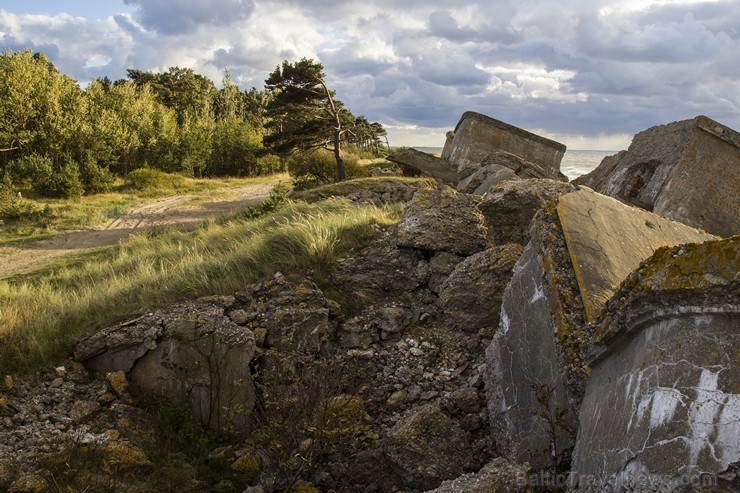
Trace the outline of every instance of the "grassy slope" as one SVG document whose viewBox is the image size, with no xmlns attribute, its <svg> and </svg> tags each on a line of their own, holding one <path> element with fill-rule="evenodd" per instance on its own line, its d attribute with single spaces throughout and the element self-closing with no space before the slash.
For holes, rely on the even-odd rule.
<svg viewBox="0 0 740 493">
<path fill-rule="evenodd" d="M 319 281 L 326 273 L 336 258 L 365 243 L 375 234 L 374 224 L 386 226 L 398 221 L 401 205 L 383 208 L 357 205 L 343 199 L 328 199 L 314 204 L 290 203 L 275 213 L 255 219 L 236 218 L 218 223 L 210 223 L 191 231 L 169 231 L 152 236 L 136 236 L 118 245 L 101 249 L 91 256 L 32 275 L 0 281 L 0 372 L 24 372 L 68 354 L 79 337 L 95 329 L 180 299 L 213 294 L 230 294 L 247 284 L 280 270 L 287 274 L 311 269 Z"/>
</svg>

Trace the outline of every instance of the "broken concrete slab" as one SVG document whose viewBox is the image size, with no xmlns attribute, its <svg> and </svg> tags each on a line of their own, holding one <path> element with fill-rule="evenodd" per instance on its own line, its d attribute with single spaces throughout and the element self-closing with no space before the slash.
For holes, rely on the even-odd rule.
<svg viewBox="0 0 740 493">
<path fill-rule="evenodd" d="M 414 149 L 403 149 L 392 153 L 387 159 L 398 164 L 409 166 L 422 172 L 427 173 L 444 182 L 455 185 L 461 180 L 455 168 L 445 159 Z"/>
<path fill-rule="evenodd" d="M 190 408 L 194 416 L 213 429 L 222 432 L 248 432 L 252 417 L 255 394 L 249 363 L 255 355 L 256 347 L 254 334 L 248 329 L 237 325 L 225 315 L 225 311 L 233 302 L 233 298 L 215 297 L 178 303 L 135 320 L 104 329 L 81 340 L 75 348 L 74 357 L 89 369 L 104 372 L 122 371 L 137 389 L 160 395 Z"/>
<path fill-rule="evenodd" d="M 557 210 L 578 281 L 588 321 L 594 321 L 606 302 L 614 293 L 619 284 L 645 259 L 651 256 L 658 248 L 685 243 L 709 241 L 716 237 L 685 225 L 627 205 L 597 193 L 585 187 L 560 199 Z"/>
<path fill-rule="evenodd" d="M 584 187 L 561 197 L 557 203 L 549 203 L 533 218 L 529 242 L 514 270 L 514 275 L 505 292 L 502 304 L 500 328 L 486 353 L 489 374 L 486 385 L 492 434 L 497 447 L 509 460 L 530 463 L 535 470 L 567 466 L 574 445 L 578 413 L 589 369 L 580 352 L 591 336 L 587 324 L 602 308 L 608 296 L 616 291 L 621 281 L 660 246 L 715 238 L 710 235 L 621 203 Z"/>
<path fill-rule="evenodd" d="M 478 169 L 483 161 L 494 151 L 504 151 L 517 156 L 524 160 L 533 163 L 542 169 L 545 177 L 557 179 L 560 169 L 560 162 L 566 150 L 564 145 L 514 126 L 479 113 L 468 111 L 463 114 L 455 129 L 453 138 L 444 156 L 455 166 L 461 177 L 465 177 Z"/>
<path fill-rule="evenodd" d="M 548 202 L 557 200 L 558 198 L 575 190 L 573 186 L 567 183 L 546 179 L 525 179 L 527 180 L 508 181 L 497 185 L 486 194 L 478 207 L 482 214 L 489 229 L 491 239 L 495 244 L 500 245 L 512 243 L 527 244 L 529 240 L 530 222 L 537 212 L 545 206 Z"/>
<path fill-rule="evenodd" d="M 723 491 L 723 474 L 740 460 L 740 397 L 737 387 L 740 376 L 737 360 L 740 320 L 740 237 L 731 239 L 661 249 L 628 278 L 608 305 L 606 315 L 598 322 L 592 354 L 592 369 L 579 415 L 580 428 L 573 458 L 572 489 L 579 491 L 615 491 L 632 490 L 648 482 L 655 491 L 673 491 L 688 484 L 706 487 L 703 491 Z"/>
<path fill-rule="evenodd" d="M 727 237 L 740 233 L 740 133 L 703 115 L 693 119 L 652 127 L 635 135 L 629 149 L 604 159 L 599 167 L 590 173 L 576 179 L 574 183 L 588 186 L 599 192 L 714 234 Z"/>
<path fill-rule="evenodd" d="M 472 195 L 458 193 L 450 189 L 440 190 L 419 190 L 404 211 L 401 221 L 397 224 L 396 241 L 398 246 L 430 251 L 443 251 L 464 255 L 471 255 L 489 247 L 486 228 L 481 214 L 477 207 L 481 199 Z"/>
</svg>

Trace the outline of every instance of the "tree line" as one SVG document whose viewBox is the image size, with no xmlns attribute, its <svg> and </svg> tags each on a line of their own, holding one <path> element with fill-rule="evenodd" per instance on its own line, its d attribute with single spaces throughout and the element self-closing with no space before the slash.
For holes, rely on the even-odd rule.
<svg viewBox="0 0 740 493">
<path fill-rule="evenodd" d="M 341 147 L 378 155 L 387 144 L 386 132 L 382 125 L 352 114 L 326 85 L 322 65 L 306 59 L 293 63 L 285 61 L 265 80 L 265 90 L 242 90 L 232 82 L 227 70 L 219 89 L 210 79 L 187 68 L 174 67 L 160 74 L 130 68 L 125 79 L 112 81 L 107 78 L 94 79 L 83 89 L 74 79 L 59 72 L 43 53 L 7 50 L 0 55 L 0 178 L 6 187 L 14 182 L 31 181 L 39 192 L 46 195 L 71 195 L 101 191 L 117 176 L 124 176 L 137 169 L 148 168 L 191 176 L 254 176 L 283 170 L 289 157 L 319 149 L 329 149 L 337 159 L 337 178 L 344 179 Z"/>
</svg>

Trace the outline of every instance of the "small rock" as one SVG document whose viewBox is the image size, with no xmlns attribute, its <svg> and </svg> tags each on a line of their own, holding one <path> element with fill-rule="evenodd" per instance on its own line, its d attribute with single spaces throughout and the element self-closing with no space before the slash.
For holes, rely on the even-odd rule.
<svg viewBox="0 0 740 493">
<path fill-rule="evenodd" d="M 248 313 L 244 310 L 238 309 L 239 310 L 234 310 L 229 313 L 229 318 L 235 323 L 239 325 L 247 323 L 249 321 L 249 317 Z"/>
<path fill-rule="evenodd" d="M 56 378 L 50 384 L 52 388 L 57 388 L 62 386 L 64 382 L 62 378 Z"/>
<path fill-rule="evenodd" d="M 408 399 L 408 392 L 405 390 L 397 390 L 390 395 L 386 403 L 389 407 L 394 408 L 398 407 L 404 404 Z"/>
<path fill-rule="evenodd" d="M 409 351 L 412 356 L 418 357 L 422 356 L 425 354 L 423 350 L 419 348 L 415 347 L 412 347 Z"/>
<path fill-rule="evenodd" d="M 106 372 L 106 379 L 112 392 L 118 397 L 121 397 L 126 391 L 128 383 L 126 379 L 126 374 L 122 371 L 115 372 Z"/>
<path fill-rule="evenodd" d="M 63 377 L 67 374 L 66 369 L 64 366 L 59 366 L 54 369 L 55 373 L 57 377 Z"/>
</svg>

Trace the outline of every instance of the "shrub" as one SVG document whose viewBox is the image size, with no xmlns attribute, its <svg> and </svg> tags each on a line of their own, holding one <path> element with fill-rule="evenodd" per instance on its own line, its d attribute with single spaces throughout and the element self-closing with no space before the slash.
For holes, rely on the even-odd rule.
<svg viewBox="0 0 740 493">
<path fill-rule="evenodd" d="M 42 196 L 62 198 L 71 198 L 80 196 L 85 192 L 82 184 L 79 167 L 77 163 L 68 159 L 55 171 L 52 167 L 46 176 L 37 177 L 32 184 L 33 189 Z"/>
<path fill-rule="evenodd" d="M 338 175 L 335 158 L 332 152 L 322 149 L 307 153 L 297 154 L 288 159 L 288 170 L 291 176 L 297 178 L 295 186 L 297 190 L 302 190 L 320 185 L 337 181 Z M 367 176 L 367 171 L 358 164 L 359 160 L 357 155 L 349 153 L 343 153 L 342 156 L 344 160 L 347 179 L 362 176 Z"/>
<path fill-rule="evenodd" d="M 109 191 L 115 179 L 114 175 L 110 171 L 108 167 L 100 166 L 94 156 L 90 153 L 88 153 L 80 168 L 82 182 L 85 190 L 85 194 L 90 194 L 103 193 Z"/>
<path fill-rule="evenodd" d="M 30 185 L 49 176 L 53 173 L 53 164 L 50 158 L 34 154 L 32 154 L 13 161 L 9 164 L 6 176 L 16 184 L 25 184 Z"/>
<path fill-rule="evenodd" d="M 130 187 L 142 191 L 163 188 L 166 186 L 166 175 L 161 171 L 144 167 L 137 169 L 129 173 L 126 177 L 126 184 Z"/>
</svg>

